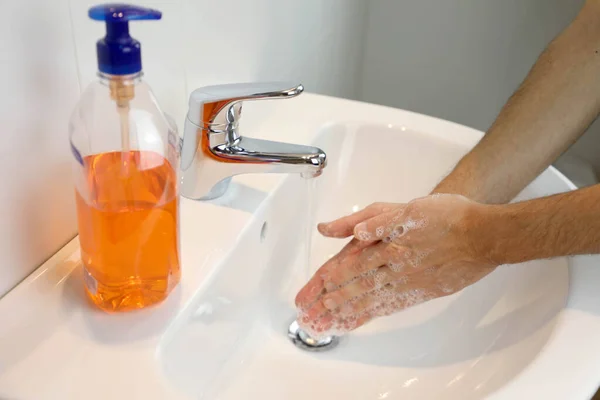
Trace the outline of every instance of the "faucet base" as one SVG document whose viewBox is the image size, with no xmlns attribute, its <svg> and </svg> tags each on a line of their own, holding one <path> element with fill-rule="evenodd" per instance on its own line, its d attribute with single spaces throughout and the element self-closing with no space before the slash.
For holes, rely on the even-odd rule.
<svg viewBox="0 0 600 400">
<path fill-rule="evenodd" d="M 228 189 L 232 178 L 231 177 L 225 179 L 214 185 L 212 189 L 204 196 L 198 199 L 202 201 L 212 200 L 220 197 L 224 195 Z"/>
</svg>

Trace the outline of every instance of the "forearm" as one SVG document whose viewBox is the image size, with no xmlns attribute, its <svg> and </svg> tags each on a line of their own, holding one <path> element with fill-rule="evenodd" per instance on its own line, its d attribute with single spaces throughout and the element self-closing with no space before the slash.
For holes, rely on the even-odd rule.
<svg viewBox="0 0 600 400">
<path fill-rule="evenodd" d="M 474 233 L 481 239 L 481 243 L 476 242 L 492 261 L 498 264 L 517 263 L 531 260 L 571 255 L 600 253 L 600 185 L 595 185 L 584 189 L 528 201 L 503 205 L 492 205 L 484 206 L 484 216 L 475 221 Z"/>
<path fill-rule="evenodd" d="M 548 46 L 536 63 L 523 83 L 507 103 L 486 135 L 474 149 L 462 159 L 452 173 L 435 188 L 434 192 L 462 194 L 476 201 L 487 203 L 505 203 L 511 199 L 549 165 L 579 137 L 598 114 L 600 108 L 600 0 L 588 1 L 578 16 L 568 28 Z"/>
</svg>

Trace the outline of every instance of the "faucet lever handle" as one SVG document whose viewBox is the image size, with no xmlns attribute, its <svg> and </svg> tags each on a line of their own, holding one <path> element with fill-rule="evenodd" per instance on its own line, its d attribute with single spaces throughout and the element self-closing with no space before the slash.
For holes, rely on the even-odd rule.
<svg viewBox="0 0 600 400">
<path fill-rule="evenodd" d="M 239 113 L 239 106 L 244 100 L 282 99 L 295 97 L 302 93 L 304 89 L 303 85 L 283 82 L 266 82 L 264 83 L 242 83 L 207 86 L 194 90 L 190 96 L 189 102 L 188 119 L 197 126 L 204 126 L 227 125 L 236 122 L 236 118 Z"/>
</svg>

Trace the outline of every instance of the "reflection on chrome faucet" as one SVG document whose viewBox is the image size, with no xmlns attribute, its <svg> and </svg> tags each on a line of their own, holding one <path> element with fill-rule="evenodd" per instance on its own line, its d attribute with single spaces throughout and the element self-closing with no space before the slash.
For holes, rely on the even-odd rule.
<svg viewBox="0 0 600 400">
<path fill-rule="evenodd" d="M 185 123 L 181 156 L 181 167 L 183 172 L 181 194 L 192 199 L 208 200 L 222 196 L 227 189 L 232 176 L 247 173 L 297 173 L 306 176 L 319 176 L 326 164 L 326 155 L 320 148 L 242 137 L 239 132 L 239 123 L 243 101 L 251 100 L 292 98 L 302 93 L 304 89 L 302 85 L 293 85 L 282 83 L 248 83 L 210 86 L 195 90 L 190 96 L 188 113 Z"/>
</svg>

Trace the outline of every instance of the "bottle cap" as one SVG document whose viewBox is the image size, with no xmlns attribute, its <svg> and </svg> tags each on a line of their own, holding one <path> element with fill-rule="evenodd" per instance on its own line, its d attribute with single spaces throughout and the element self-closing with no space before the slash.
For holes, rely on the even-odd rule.
<svg viewBox="0 0 600 400">
<path fill-rule="evenodd" d="M 98 68 L 100 72 L 113 75 L 126 75 L 142 71 L 141 56 L 141 44 L 129 35 L 129 21 L 140 20 L 159 20 L 162 16 L 161 12 L 156 10 L 137 6 L 116 3 L 95 6 L 89 9 L 88 16 L 93 20 L 106 22 L 106 36 L 97 42 L 97 52 Z"/>
</svg>

